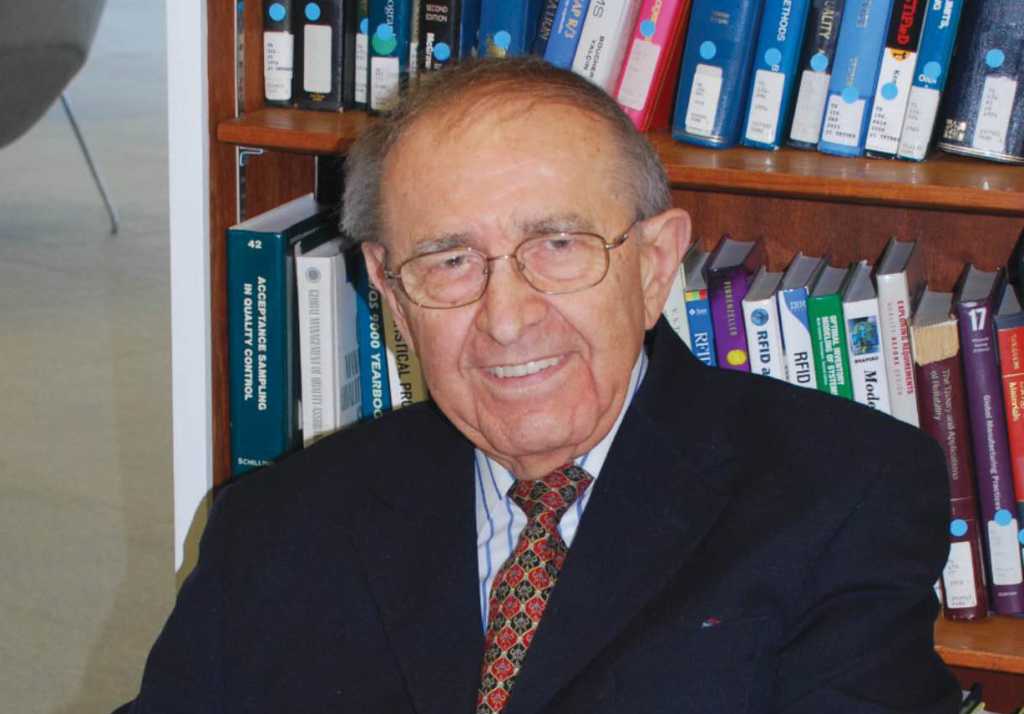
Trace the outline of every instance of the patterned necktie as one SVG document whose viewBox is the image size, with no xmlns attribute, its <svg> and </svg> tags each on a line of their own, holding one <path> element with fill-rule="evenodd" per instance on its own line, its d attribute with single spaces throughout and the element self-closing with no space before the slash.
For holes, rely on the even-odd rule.
<svg viewBox="0 0 1024 714">
<path fill-rule="evenodd" d="M 496 714 L 504 709 L 567 553 L 567 547 L 558 530 L 559 521 L 571 505 L 581 498 L 592 481 L 592 477 L 580 468 L 568 463 L 541 479 L 534 481 L 516 481 L 507 494 L 522 508 L 528 520 L 512 553 L 495 576 L 489 600 L 489 613 L 480 686 L 478 692 L 476 714 Z"/>
</svg>

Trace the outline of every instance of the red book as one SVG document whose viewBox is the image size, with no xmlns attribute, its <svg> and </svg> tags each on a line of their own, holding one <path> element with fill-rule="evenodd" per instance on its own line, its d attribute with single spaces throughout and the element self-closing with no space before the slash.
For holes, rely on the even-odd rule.
<svg viewBox="0 0 1024 714">
<path fill-rule="evenodd" d="M 1008 435 L 1011 458 L 1012 472 L 1018 518 L 1018 523 L 1024 523 L 1024 314 L 1013 286 L 1008 282 L 1004 288 L 1004 294 L 995 318 Z"/>
</svg>

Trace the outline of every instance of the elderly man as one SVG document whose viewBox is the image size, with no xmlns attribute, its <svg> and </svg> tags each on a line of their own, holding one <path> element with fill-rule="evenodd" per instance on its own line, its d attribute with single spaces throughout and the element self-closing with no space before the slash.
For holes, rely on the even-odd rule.
<svg viewBox="0 0 1024 714">
<path fill-rule="evenodd" d="M 920 432 L 857 405 L 759 377 L 709 369 L 696 361 L 659 316 L 691 232 L 687 213 L 672 207 L 665 175 L 655 154 L 609 98 L 582 79 L 531 60 L 504 60 L 447 69 L 356 142 L 349 157 L 343 226 L 362 244 L 369 270 L 421 360 L 433 400 L 338 434 L 224 491 L 209 521 L 199 561 L 150 657 L 134 712 L 612 713 L 685 712 L 955 712 L 959 689 L 932 649 L 931 627 L 938 607 L 931 587 L 944 562 L 947 507 L 943 456 Z"/>
</svg>

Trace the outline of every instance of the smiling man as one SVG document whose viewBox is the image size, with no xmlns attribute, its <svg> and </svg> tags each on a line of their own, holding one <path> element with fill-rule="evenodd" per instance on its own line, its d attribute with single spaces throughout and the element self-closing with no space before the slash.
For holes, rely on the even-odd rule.
<svg viewBox="0 0 1024 714">
<path fill-rule="evenodd" d="M 433 400 L 340 433 L 224 491 L 211 516 L 197 565 L 151 655 L 134 712 L 608 713 L 689 712 L 955 712 L 959 689 L 931 648 L 937 606 L 931 587 L 945 561 L 946 482 L 941 450 L 919 432 L 860 406 L 763 378 L 706 368 L 693 358 L 659 315 L 691 233 L 688 215 L 674 208 L 660 161 L 612 100 L 584 80 L 532 59 L 470 63 L 442 72 L 359 139 L 349 155 L 343 226 L 362 246 L 369 270 L 421 360 Z"/>
</svg>

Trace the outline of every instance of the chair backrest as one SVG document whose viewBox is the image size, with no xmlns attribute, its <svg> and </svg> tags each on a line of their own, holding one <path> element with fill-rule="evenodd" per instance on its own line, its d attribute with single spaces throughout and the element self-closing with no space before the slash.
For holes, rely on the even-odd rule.
<svg viewBox="0 0 1024 714">
<path fill-rule="evenodd" d="M 35 124 L 64 89 L 84 63 L 94 38 L 105 0 L 1 0 L 0 6 L 0 103 L 0 148 L 14 141 Z"/>
</svg>

